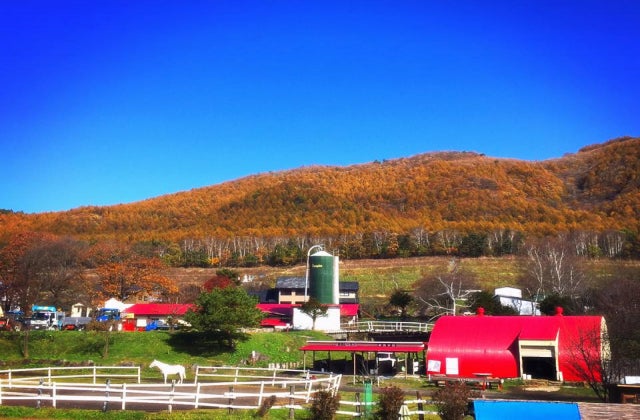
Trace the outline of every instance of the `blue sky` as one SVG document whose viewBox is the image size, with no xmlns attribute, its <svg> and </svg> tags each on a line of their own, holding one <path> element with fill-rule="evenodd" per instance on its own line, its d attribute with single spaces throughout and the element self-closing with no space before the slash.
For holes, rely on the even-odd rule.
<svg viewBox="0 0 640 420">
<path fill-rule="evenodd" d="M 62 211 L 81 206 L 126 203 L 237 179 L 252 174 L 317 165 L 349 165 L 439 151 L 473 151 L 496 157 L 543 160 L 577 152 L 581 147 L 625 135 L 640 136 L 640 2 L 635 0 L 423 1 L 298 1 L 28 0 L 0 1 L 0 209 L 29 212 Z"/>
</svg>

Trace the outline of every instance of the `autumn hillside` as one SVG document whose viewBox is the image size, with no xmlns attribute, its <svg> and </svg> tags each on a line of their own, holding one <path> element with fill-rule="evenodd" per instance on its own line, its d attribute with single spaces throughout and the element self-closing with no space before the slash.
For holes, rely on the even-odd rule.
<svg viewBox="0 0 640 420">
<path fill-rule="evenodd" d="M 610 229 L 638 231 L 640 216 L 640 138 L 622 138 L 585 148 L 557 159 L 535 162 L 496 158 L 468 152 L 449 152 L 429 153 L 405 158 L 345 167 L 307 167 L 286 171 L 260 174 L 203 188 L 158 197 L 135 203 L 103 207 L 87 206 L 63 212 L 30 215 L 5 211 L 0 214 L 0 238 L 21 230 L 35 230 L 95 239 L 116 238 L 130 240 L 158 239 L 176 241 L 188 238 L 251 236 L 339 235 L 378 230 L 405 232 L 418 228 L 434 231 L 449 229 L 464 231 L 486 231 L 508 229 L 539 235 L 571 230 L 605 231 Z"/>
</svg>

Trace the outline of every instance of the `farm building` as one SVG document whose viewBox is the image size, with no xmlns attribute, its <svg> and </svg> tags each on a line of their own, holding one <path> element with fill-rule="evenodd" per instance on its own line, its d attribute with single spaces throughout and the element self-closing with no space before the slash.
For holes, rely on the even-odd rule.
<svg viewBox="0 0 640 420">
<path fill-rule="evenodd" d="M 599 372 L 598 365 L 608 356 L 608 348 L 603 338 L 607 328 L 602 316 L 563 316 L 560 309 L 556 316 L 484 316 L 481 310 L 477 316 L 447 316 L 439 318 L 436 322 L 428 344 L 427 359 L 427 374 L 467 378 L 486 376 L 497 378 L 523 378 L 573 381 L 586 380 L 586 372 Z"/>
<path fill-rule="evenodd" d="M 283 329 L 312 329 L 313 327 L 311 318 L 299 310 L 300 305 L 288 304 L 269 304 L 261 303 L 256 306 L 263 312 L 264 316 L 261 322 L 261 326 L 266 328 Z M 329 305 L 329 316 L 318 319 L 315 326 L 317 330 L 327 331 L 338 330 L 341 323 L 352 323 L 358 320 L 359 304 L 340 304 L 338 305 Z"/>
<path fill-rule="evenodd" d="M 143 330 L 168 324 L 169 319 L 181 319 L 187 311 L 194 306 L 190 304 L 147 303 L 139 303 L 127 307 L 123 312 L 123 329 L 126 331 L 139 330 Z"/>
</svg>

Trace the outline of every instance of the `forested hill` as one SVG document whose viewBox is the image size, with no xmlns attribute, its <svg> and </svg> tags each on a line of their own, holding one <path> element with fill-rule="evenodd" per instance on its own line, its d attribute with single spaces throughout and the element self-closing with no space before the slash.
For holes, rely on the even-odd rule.
<svg viewBox="0 0 640 420">
<path fill-rule="evenodd" d="M 626 229 L 638 232 L 640 216 L 640 138 L 620 138 L 602 144 L 589 146 L 560 158 L 538 162 L 494 158 L 470 152 L 441 152 L 346 167 L 307 167 L 286 171 L 260 174 L 216 185 L 158 197 L 135 203 L 101 207 L 87 206 L 68 211 L 30 215 L 5 211 L 0 214 L 0 240 L 12 233 L 26 230 L 43 231 L 89 239 L 163 240 L 176 241 L 189 238 L 244 236 L 274 237 L 307 235 L 330 236 L 379 231 L 402 233 L 418 228 L 434 231 L 453 229 L 470 232 L 510 229 L 538 235 L 551 234 L 571 230 L 600 231 Z"/>
</svg>

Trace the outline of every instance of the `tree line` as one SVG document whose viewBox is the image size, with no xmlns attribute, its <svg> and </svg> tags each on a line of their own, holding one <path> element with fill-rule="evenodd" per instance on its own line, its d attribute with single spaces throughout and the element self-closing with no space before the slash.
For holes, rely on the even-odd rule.
<svg viewBox="0 0 640 420">
<path fill-rule="evenodd" d="M 250 267 L 263 265 L 278 266 L 296 265 L 305 261 L 307 249 L 316 244 L 322 244 L 328 250 L 343 259 L 383 259 L 431 256 L 482 257 L 499 257 L 526 253 L 526 243 L 540 239 L 520 232 L 506 229 L 478 232 L 466 232 L 452 229 L 433 232 L 418 228 L 405 233 L 386 231 L 376 231 L 334 236 L 320 236 L 266 237 L 250 236 L 226 238 L 209 237 L 202 239 L 183 240 L 178 244 L 155 241 L 140 243 L 159 254 L 169 265 L 177 267 Z M 573 255 L 591 258 L 640 259 L 640 236 L 631 230 L 602 232 L 578 231 L 552 236 L 566 243 Z"/>
<path fill-rule="evenodd" d="M 95 303 L 114 297 L 125 302 L 145 294 L 161 300 L 176 299 L 182 294 L 193 296 L 197 291 L 180 290 L 163 274 L 166 267 L 195 267 L 232 268 L 262 266 L 290 266 L 305 263 L 309 247 L 319 244 L 342 259 L 397 258 L 423 256 L 478 257 L 487 256 L 525 256 L 531 259 L 552 259 L 558 264 L 577 258 L 638 258 L 640 247 L 637 235 L 627 231 L 587 232 L 573 232 L 549 238 L 532 238 L 518 232 L 507 230 L 463 233 L 455 230 L 428 232 L 422 228 L 403 234 L 385 231 L 368 232 L 350 235 L 316 237 L 306 236 L 268 238 L 255 236 L 249 237 L 191 239 L 176 243 L 153 241 L 126 243 L 109 240 L 87 241 L 44 233 L 27 232 L 14 235 L 0 246 L 0 295 L 7 310 L 16 305 L 26 309 L 35 303 L 47 302 L 57 306 L 68 307 L 79 301 Z M 564 278 L 579 282 L 576 273 L 562 274 L 563 270 L 556 267 L 549 273 L 533 270 L 531 289 L 542 295 L 551 292 L 562 294 L 567 286 Z M 555 284 L 545 285 L 542 279 L 548 274 L 566 277 L 557 279 Z M 563 246 L 546 247 L 542 245 L 550 243 Z"/>
</svg>

